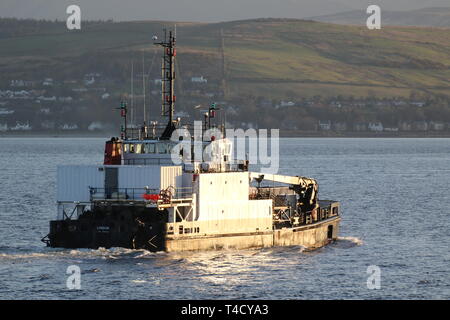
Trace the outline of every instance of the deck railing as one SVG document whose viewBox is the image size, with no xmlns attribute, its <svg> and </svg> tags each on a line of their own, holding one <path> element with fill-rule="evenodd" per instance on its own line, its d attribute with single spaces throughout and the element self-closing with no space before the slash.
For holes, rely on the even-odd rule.
<svg viewBox="0 0 450 320">
<path fill-rule="evenodd" d="M 150 201 L 156 202 L 159 200 L 161 201 L 169 199 L 185 199 L 192 198 L 192 188 L 178 188 L 170 187 L 166 189 L 148 188 L 103 188 L 89 187 L 90 195 L 90 201 L 100 201 L 104 200 L 111 201 Z"/>
<path fill-rule="evenodd" d="M 134 158 L 132 159 L 124 159 L 123 162 L 124 165 L 145 165 L 143 166 L 150 165 L 167 165 L 174 166 L 173 162 L 171 158 Z"/>
</svg>

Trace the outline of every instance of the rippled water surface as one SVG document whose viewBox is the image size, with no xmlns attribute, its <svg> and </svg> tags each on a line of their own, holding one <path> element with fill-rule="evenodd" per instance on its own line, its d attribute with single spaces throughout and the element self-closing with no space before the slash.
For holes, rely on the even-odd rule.
<svg viewBox="0 0 450 320">
<path fill-rule="evenodd" d="M 314 177 L 320 182 L 320 198 L 341 201 L 343 217 L 339 241 L 317 251 L 307 252 L 300 247 L 291 247 L 192 253 L 153 253 L 116 248 L 108 250 L 68 250 L 47 248 L 39 240 L 48 233 L 48 221 L 55 218 L 55 186 L 56 166 L 62 164 L 96 164 L 102 161 L 104 139 L 36 138 L 0 138 L 0 299 L 395 299 L 450 299 L 450 139 L 282 139 L 280 146 L 280 173 Z M 67 268 L 70 264 L 81 267 L 81 290 L 70 290 L 66 288 Z M 367 288 L 367 267 L 377 265 L 381 271 L 381 289 L 372 291 Z"/>
</svg>

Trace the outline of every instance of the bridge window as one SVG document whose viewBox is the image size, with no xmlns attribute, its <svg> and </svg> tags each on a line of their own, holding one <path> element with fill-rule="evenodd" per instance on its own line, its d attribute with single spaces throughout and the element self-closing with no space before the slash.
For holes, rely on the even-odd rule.
<svg viewBox="0 0 450 320">
<path fill-rule="evenodd" d="M 153 143 L 149 143 L 145 144 L 145 153 L 155 153 L 155 144 Z"/>
<path fill-rule="evenodd" d="M 142 150 L 142 145 L 140 144 L 136 144 L 135 147 L 135 153 L 139 153 L 137 154 L 143 153 L 141 152 Z"/>
<path fill-rule="evenodd" d="M 166 154 L 170 153 L 172 149 L 172 145 L 165 143 L 151 143 L 139 144 L 141 143 L 133 144 L 131 143 L 127 143 L 123 145 L 123 149 L 124 153 L 150 154 L 154 154 L 157 153 L 162 154 Z"/>
<path fill-rule="evenodd" d="M 160 143 L 158 144 L 157 145 L 158 153 L 163 154 L 165 154 L 169 153 L 169 148 L 168 144 L 164 143 Z"/>
</svg>

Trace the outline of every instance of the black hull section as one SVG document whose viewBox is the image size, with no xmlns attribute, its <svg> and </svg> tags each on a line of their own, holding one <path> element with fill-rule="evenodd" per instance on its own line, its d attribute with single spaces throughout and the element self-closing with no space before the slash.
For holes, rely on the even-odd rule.
<svg viewBox="0 0 450 320">
<path fill-rule="evenodd" d="M 329 202 L 328 206 L 324 207 L 315 218 L 309 217 L 302 225 L 292 226 L 280 224 L 273 230 L 250 232 L 227 233 L 217 234 L 200 234 L 192 233 L 192 229 L 204 228 L 198 224 L 187 228 L 181 220 L 173 224 L 168 225 L 168 211 L 141 206 L 113 205 L 105 203 L 93 207 L 92 211 L 87 211 L 75 220 L 70 219 L 53 221 L 50 222 L 50 234 L 42 240 L 50 247 L 67 248 L 87 248 L 96 249 L 102 247 L 106 248 L 119 247 L 133 249 L 143 249 L 155 252 L 159 251 L 174 252 L 183 251 L 216 250 L 222 248 L 230 248 L 241 249 L 261 247 L 301 245 L 313 249 L 323 247 L 338 237 L 340 219 L 336 203 Z"/>
<path fill-rule="evenodd" d="M 111 206 L 107 207 L 96 207 L 93 211 L 84 213 L 78 220 L 59 220 L 50 222 L 50 232 L 48 236 L 48 244 L 50 247 L 69 248 L 89 248 L 96 249 L 102 247 L 106 248 L 119 247 L 134 249 L 145 249 L 151 251 L 161 251 L 165 250 L 165 230 L 166 212 L 153 209 L 143 208 L 136 208 L 121 206 Z"/>
</svg>

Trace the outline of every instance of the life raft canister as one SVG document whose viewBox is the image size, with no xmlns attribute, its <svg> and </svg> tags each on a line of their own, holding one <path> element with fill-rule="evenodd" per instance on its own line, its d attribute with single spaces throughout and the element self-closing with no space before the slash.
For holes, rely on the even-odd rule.
<svg viewBox="0 0 450 320">
<path fill-rule="evenodd" d="M 159 199 L 159 194 L 143 194 L 142 197 L 143 198 L 146 200 L 151 201 L 157 202 Z"/>
</svg>

